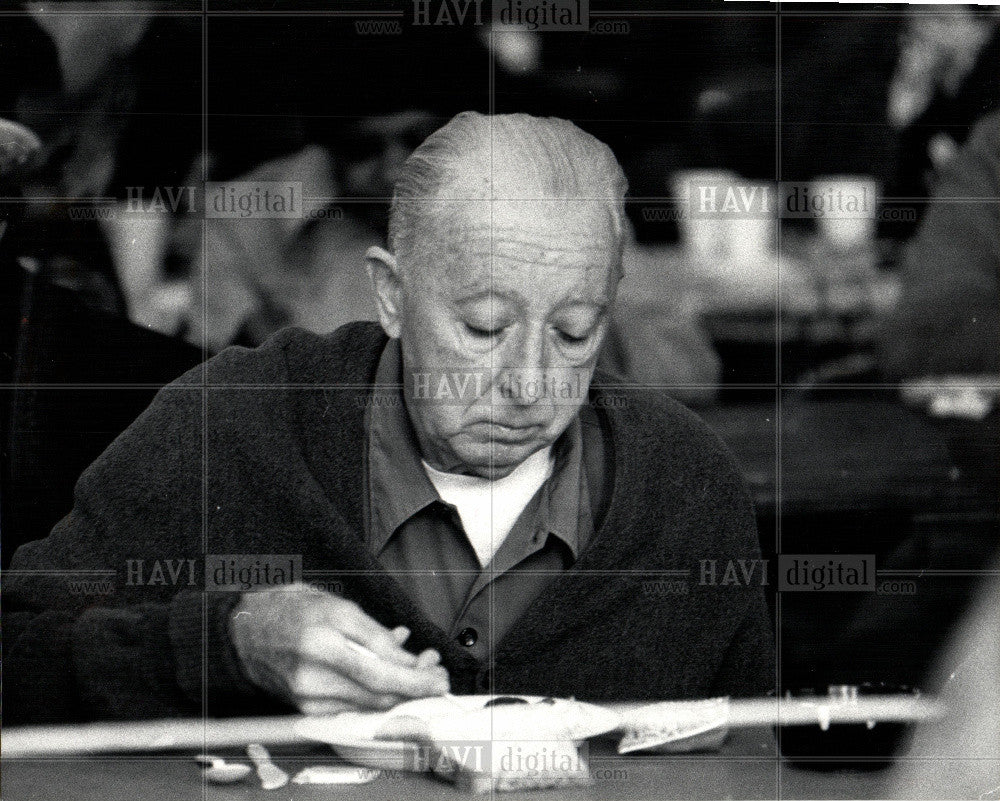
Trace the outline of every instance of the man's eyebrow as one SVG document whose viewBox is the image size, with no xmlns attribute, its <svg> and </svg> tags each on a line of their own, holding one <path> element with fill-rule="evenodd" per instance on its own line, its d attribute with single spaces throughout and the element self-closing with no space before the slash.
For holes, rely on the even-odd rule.
<svg viewBox="0 0 1000 801">
<path fill-rule="evenodd" d="M 612 305 L 609 300 L 586 299 L 578 298 L 572 298 L 563 303 L 558 305 L 554 310 L 556 312 L 565 311 L 574 307 L 580 307 L 588 310 L 594 310 L 598 316 L 606 312 Z"/>
<path fill-rule="evenodd" d="M 463 305 L 477 302 L 481 300 L 493 300 L 498 299 L 516 302 L 518 298 L 514 295 L 496 289 L 484 288 L 469 295 L 463 296 L 453 301 L 456 305 Z"/>
</svg>

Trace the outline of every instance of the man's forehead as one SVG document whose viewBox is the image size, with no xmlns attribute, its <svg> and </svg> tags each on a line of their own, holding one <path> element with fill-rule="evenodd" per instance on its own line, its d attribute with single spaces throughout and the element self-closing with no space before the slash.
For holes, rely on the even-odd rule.
<svg viewBox="0 0 1000 801">
<path fill-rule="evenodd" d="M 618 249 L 610 214 L 603 204 L 591 201 L 532 200 L 528 201 L 488 201 L 446 205 L 452 208 L 439 213 L 437 230 L 443 250 L 450 255 L 497 258 L 529 262 L 537 265 L 590 261 L 606 263 L 609 255 Z"/>
<path fill-rule="evenodd" d="M 543 209 L 518 202 L 516 213 L 511 215 L 509 206 L 501 213 L 467 207 L 454 213 L 439 216 L 435 242 L 430 243 L 437 278 L 449 288 L 448 294 L 466 294 L 500 288 L 508 283 L 529 294 L 540 283 L 579 284 L 579 291 L 571 294 L 604 302 L 605 288 L 617 270 L 618 248 L 609 216 L 598 209 L 585 210 L 580 205 L 557 208 L 550 203 Z M 503 204 L 493 204 L 495 211 Z"/>
</svg>

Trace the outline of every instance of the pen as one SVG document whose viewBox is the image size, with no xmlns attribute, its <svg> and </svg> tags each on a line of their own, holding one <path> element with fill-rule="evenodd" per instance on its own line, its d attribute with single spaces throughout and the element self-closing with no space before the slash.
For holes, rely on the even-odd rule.
<svg viewBox="0 0 1000 801">
<path fill-rule="evenodd" d="M 439 664 L 439 655 L 432 649 L 427 649 L 417 656 L 417 661 L 415 666 L 417 669 L 428 668 L 433 666 Z M 346 643 L 351 649 L 367 658 L 380 659 L 378 655 L 370 649 L 363 645 L 349 638 L 345 638 Z M 447 696 L 451 695 L 449 692 L 442 695 Z"/>
</svg>

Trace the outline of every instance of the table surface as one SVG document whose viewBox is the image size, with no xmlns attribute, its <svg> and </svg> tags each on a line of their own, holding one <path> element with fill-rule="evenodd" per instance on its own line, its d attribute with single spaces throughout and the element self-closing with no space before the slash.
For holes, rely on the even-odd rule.
<svg viewBox="0 0 1000 801">
<path fill-rule="evenodd" d="M 980 504 L 982 495 L 955 464 L 942 428 L 921 412 L 910 409 L 898 400 L 897 388 L 857 390 L 821 389 L 817 390 L 783 389 L 773 402 L 711 407 L 698 412 L 732 449 L 761 511 L 773 514 L 780 504 L 781 514 L 817 514 L 882 510 L 924 512 Z"/>
<path fill-rule="evenodd" d="M 591 749 L 590 764 L 596 783 L 591 787 L 501 794 L 511 801 L 554 801 L 564 799 L 601 801 L 655 799 L 891 798 L 886 771 L 833 770 L 817 771 L 796 767 L 779 758 L 769 729 L 735 731 L 718 753 L 671 755 L 617 756 L 610 743 L 598 743 Z M 51 801 L 62 798 L 85 801 L 212 799 L 217 801 L 263 799 L 339 799 L 355 801 L 389 798 L 415 801 L 466 797 L 458 789 L 429 775 L 387 772 L 365 785 L 289 785 L 276 791 L 264 791 L 254 775 L 235 785 L 205 784 L 189 754 L 149 755 L 3 760 L 2 790 L 5 801 Z M 273 750 L 275 762 L 292 775 L 308 765 L 336 764 L 336 758 L 321 745 Z"/>
</svg>

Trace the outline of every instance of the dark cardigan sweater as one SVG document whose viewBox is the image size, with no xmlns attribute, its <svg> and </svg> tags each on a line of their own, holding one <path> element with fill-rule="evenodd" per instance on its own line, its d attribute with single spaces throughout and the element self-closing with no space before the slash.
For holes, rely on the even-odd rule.
<svg viewBox="0 0 1000 801">
<path fill-rule="evenodd" d="M 255 350 L 231 348 L 172 383 L 78 480 L 73 511 L 44 539 L 19 548 L 5 579 L 5 723 L 99 717 L 148 717 L 201 713 L 203 699 L 210 714 L 251 714 L 283 709 L 257 691 L 241 673 L 228 638 L 228 619 L 239 593 L 204 590 L 206 554 L 300 554 L 307 580 L 335 586 L 386 626 L 405 624 L 412 630 L 409 649 L 439 648 L 456 693 L 495 692 L 569 696 L 590 700 L 664 699 L 765 693 L 774 683 L 771 627 L 761 586 L 699 584 L 701 559 L 716 559 L 720 578 L 728 561 L 760 558 L 752 507 L 730 455 L 704 424 L 679 404 L 646 391 L 612 387 L 617 402 L 610 408 L 608 388 L 591 390 L 608 439 L 609 486 L 604 517 L 576 564 L 549 585 L 497 647 L 493 666 L 479 663 L 426 619 L 365 547 L 362 526 L 363 415 L 385 336 L 376 325 L 361 322 L 322 336 L 286 329 Z M 98 594 L 77 581 L 108 578 L 113 591 Z"/>
</svg>

